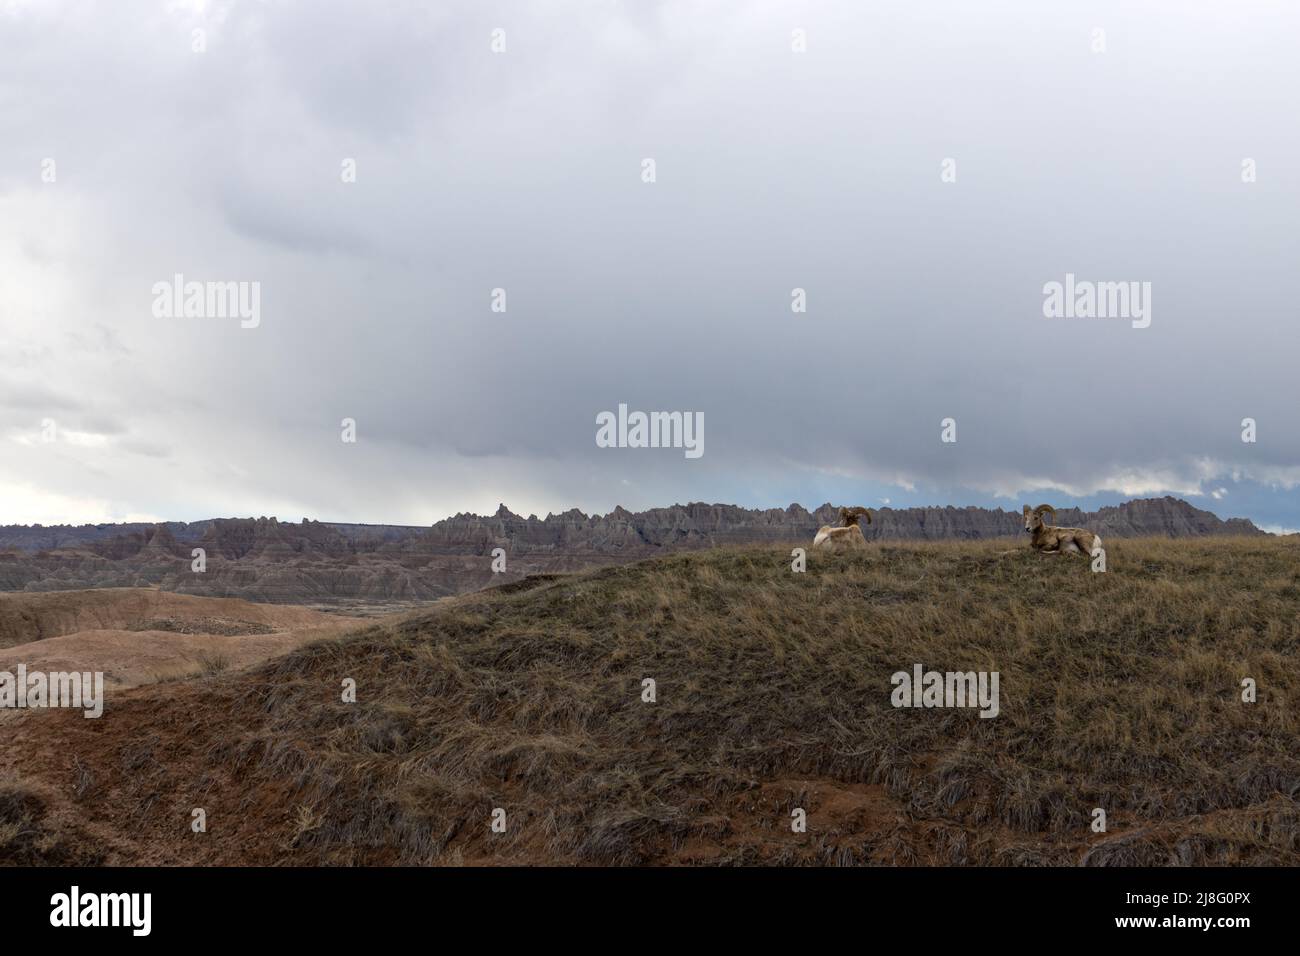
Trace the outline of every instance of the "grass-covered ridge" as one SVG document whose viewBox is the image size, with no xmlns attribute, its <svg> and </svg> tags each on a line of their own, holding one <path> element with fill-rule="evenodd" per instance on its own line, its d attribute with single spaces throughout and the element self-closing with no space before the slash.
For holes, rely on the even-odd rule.
<svg viewBox="0 0 1300 956">
<path fill-rule="evenodd" d="M 1046 557 L 1000 542 L 870 547 L 859 555 L 810 556 L 806 574 L 791 572 L 789 548 L 716 549 L 480 592 L 344 638 L 312 644 L 250 671 L 132 691 L 99 722 L 49 715 L 92 779 L 79 806 L 94 828 L 116 834 L 115 858 L 197 862 L 391 863 L 406 862 L 1167 864 L 1300 862 L 1300 674 L 1300 566 L 1294 544 L 1270 539 L 1107 541 L 1109 572 L 1095 575 L 1084 558 Z M 1000 715 L 981 720 L 974 710 L 894 709 L 890 675 L 918 664 L 941 671 L 999 671 Z M 197 840 L 189 832 L 190 807 L 208 807 L 209 832 Z M 793 807 L 808 810 L 808 833 L 791 833 Z M 15 766 L 59 787 L 59 770 Z M 1108 833 L 1089 830 L 1095 806 L 1108 812 Z M 507 832 L 488 830 L 494 807 L 507 810 Z M 1258 703 L 1240 701 L 1245 676 L 1258 682 Z M 357 681 L 358 703 L 341 703 L 340 682 Z M 656 680 L 657 702 L 642 702 L 642 679 Z M 36 742 L 37 722 L 27 721 L 21 733 Z"/>
</svg>

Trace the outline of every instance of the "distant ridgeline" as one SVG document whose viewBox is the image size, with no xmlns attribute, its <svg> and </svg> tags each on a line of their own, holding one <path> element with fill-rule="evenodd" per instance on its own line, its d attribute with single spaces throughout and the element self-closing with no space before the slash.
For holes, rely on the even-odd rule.
<svg viewBox="0 0 1300 956">
<path fill-rule="evenodd" d="M 425 527 L 308 522 L 282 524 L 275 518 L 210 519 L 205 521 L 71 526 L 0 526 L 0 591 L 146 586 L 187 593 L 283 603 L 380 603 L 430 600 L 520 578 L 526 574 L 564 572 L 647 557 L 663 549 L 809 541 L 822 524 L 838 524 L 838 508 L 828 503 L 811 512 L 796 504 L 784 509 L 752 510 L 730 505 L 693 503 L 632 513 L 620 507 L 604 516 L 588 516 L 576 509 L 544 518 L 515 516 L 503 504 L 493 516 L 459 514 Z M 1265 534 L 1246 519 L 1223 520 L 1178 498 L 1135 500 L 1094 512 L 1060 509 L 1058 524 L 1088 527 L 1107 537 L 1158 536 L 1183 537 Z M 935 507 L 874 510 L 872 524 L 863 528 L 869 540 L 969 540 L 1022 535 L 1020 513 L 980 508 Z M 506 551 L 507 573 L 494 575 L 486 558 L 497 547 Z M 191 571 L 192 549 L 203 547 L 207 562 L 204 574 Z"/>
</svg>

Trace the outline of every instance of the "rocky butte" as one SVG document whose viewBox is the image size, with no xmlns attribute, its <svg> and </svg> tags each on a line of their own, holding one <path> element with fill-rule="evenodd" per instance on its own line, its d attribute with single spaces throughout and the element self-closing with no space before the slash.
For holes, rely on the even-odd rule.
<svg viewBox="0 0 1300 956">
<path fill-rule="evenodd" d="M 785 509 L 751 510 L 732 505 L 695 503 L 633 513 L 619 507 L 605 515 L 587 515 L 576 509 L 543 517 L 516 515 L 502 504 L 494 515 L 459 514 L 425 527 L 320 522 L 282 523 L 273 517 L 213 519 L 195 522 L 69 526 L 0 526 L 0 591 L 43 591 L 100 587 L 156 587 L 175 592 L 277 603 L 350 606 L 422 602 L 519 579 L 527 574 L 566 572 L 641 559 L 664 551 L 725 545 L 808 543 L 820 525 L 838 523 L 838 509 L 827 502 L 812 512 L 794 503 Z M 1057 523 L 1094 529 L 1107 538 L 1142 536 L 1187 537 L 1265 534 L 1246 519 L 1225 520 L 1176 498 L 1135 500 L 1094 512 L 1060 509 Z M 927 507 L 877 510 L 865 532 L 869 541 L 980 539 L 1023 536 L 1020 513 L 981 508 Z M 489 561 L 495 547 L 507 553 L 507 573 L 494 576 Z M 191 572 L 192 549 L 202 547 L 208 555 L 204 574 Z"/>
</svg>

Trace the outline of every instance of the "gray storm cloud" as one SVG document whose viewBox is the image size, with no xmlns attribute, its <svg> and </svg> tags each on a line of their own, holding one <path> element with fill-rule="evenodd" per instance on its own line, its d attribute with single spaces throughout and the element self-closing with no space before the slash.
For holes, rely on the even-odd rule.
<svg viewBox="0 0 1300 956">
<path fill-rule="evenodd" d="M 1105 3 L 1062 7 L 1025 3 L 512 4 L 172 3 L 0 4 L 0 521 L 197 517 L 254 510 L 341 519 L 421 522 L 506 500 L 519 511 L 658 505 L 689 497 L 764 505 L 762 487 L 789 488 L 802 471 L 878 488 L 963 487 L 1001 496 L 1051 486 L 1069 494 L 1189 492 L 1236 477 L 1290 489 L 1300 480 L 1300 424 L 1294 382 L 1297 128 L 1292 117 L 1300 67 L 1291 48 L 1300 10 L 1270 3 Z M 619 407 L 702 412 L 708 427 L 703 458 L 596 447 L 596 415 Z M 262 322 L 153 317 L 150 288 L 178 273 L 199 280 L 260 282 Z M 1070 273 L 1089 280 L 1151 282 L 1151 323 L 1043 316 L 1043 286 Z M 943 418 L 958 420 L 957 444 L 939 443 Z M 355 446 L 338 440 L 343 417 L 359 423 Z M 1239 440 L 1244 417 L 1260 422 L 1257 444 Z M 807 312 L 791 312 L 792 289 L 806 290 Z M 493 289 L 507 290 L 506 312 L 490 310 Z M 806 31 L 807 53 L 791 51 L 792 30 Z M 1257 161 L 1258 181 L 1242 183 L 1245 158 Z M 641 181 L 643 158 L 655 159 L 656 182 Z M 941 181 L 944 159 L 955 160 L 956 182 Z M 496 28 L 505 30 L 505 53 L 489 48 Z"/>
</svg>

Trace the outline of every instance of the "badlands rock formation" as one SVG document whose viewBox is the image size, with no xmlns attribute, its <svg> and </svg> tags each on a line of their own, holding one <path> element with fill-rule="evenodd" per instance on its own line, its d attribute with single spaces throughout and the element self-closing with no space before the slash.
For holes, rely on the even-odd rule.
<svg viewBox="0 0 1300 956">
<path fill-rule="evenodd" d="M 281 523 L 274 517 L 221 519 L 184 523 L 44 527 L 0 526 L 0 591 L 45 591 L 105 587 L 156 587 L 185 594 L 237 597 L 256 602 L 357 606 L 422 602 L 515 580 L 527 574 L 564 572 L 647 557 L 665 550 L 742 544 L 809 543 L 820 525 L 836 523 L 839 511 L 828 502 L 811 512 L 796 504 L 784 509 L 752 510 L 730 505 L 695 503 L 632 513 L 620 507 L 603 516 L 589 516 L 576 509 L 543 518 L 518 516 L 502 505 L 493 516 L 459 514 L 426 528 L 317 522 Z M 1135 501 L 1089 513 L 1061 508 L 1059 523 L 1098 530 L 1103 537 L 1243 535 L 1264 534 L 1246 519 L 1222 520 L 1181 500 L 1168 498 Z M 977 507 L 880 508 L 866 532 L 869 541 L 976 539 L 1022 535 L 1019 513 Z M 192 549 L 200 546 L 207 554 L 207 572 L 195 575 L 190 567 Z M 493 575 L 490 555 L 496 547 L 507 551 L 507 573 Z"/>
</svg>

